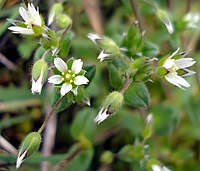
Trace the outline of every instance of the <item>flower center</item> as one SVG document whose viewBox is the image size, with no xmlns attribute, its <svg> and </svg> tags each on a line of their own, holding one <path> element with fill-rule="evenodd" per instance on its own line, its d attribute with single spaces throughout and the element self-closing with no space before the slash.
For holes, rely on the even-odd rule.
<svg viewBox="0 0 200 171">
<path fill-rule="evenodd" d="M 63 80 L 69 84 L 73 83 L 74 82 L 75 74 L 70 70 L 68 70 L 68 71 L 64 73 L 65 72 L 62 73 L 63 77 Z"/>
</svg>

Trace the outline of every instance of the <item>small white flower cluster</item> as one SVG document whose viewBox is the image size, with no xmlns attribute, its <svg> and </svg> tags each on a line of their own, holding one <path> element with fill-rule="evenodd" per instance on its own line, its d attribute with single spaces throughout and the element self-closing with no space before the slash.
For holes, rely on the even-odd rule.
<svg viewBox="0 0 200 171">
<path fill-rule="evenodd" d="M 61 96 L 63 96 L 69 92 L 70 91 L 72 91 L 77 96 L 77 92 L 78 86 L 87 84 L 90 81 L 84 76 L 85 72 L 86 71 L 82 70 L 83 63 L 81 59 L 73 60 L 72 65 L 68 66 L 61 58 L 57 57 L 58 52 L 59 51 L 58 47 L 54 47 L 53 45 L 49 47 L 52 52 L 52 56 L 57 56 L 54 58 L 54 62 L 57 72 L 57 74 L 52 76 L 48 79 L 49 83 L 51 83 L 57 86 L 61 87 L 60 94 L 61 92 Z M 39 7 L 35 8 L 33 4 L 29 3 L 27 7 L 28 8 L 20 7 L 19 9 L 19 13 L 22 18 L 23 18 L 24 22 L 21 21 L 8 19 L 8 21 L 12 23 L 15 26 L 10 26 L 8 29 L 12 31 L 12 32 L 16 34 L 29 35 L 38 35 L 38 34 L 42 35 L 44 39 L 49 39 L 49 36 L 47 32 L 50 32 L 50 29 L 44 25 L 44 23 L 43 19 L 40 15 L 39 11 Z M 46 80 L 48 73 L 48 64 L 43 59 L 39 59 L 41 60 L 36 61 L 33 67 L 32 72 L 32 87 L 31 89 L 33 94 L 37 93 L 41 94 L 42 87 Z M 49 23 L 50 25 L 53 19 L 52 17 Z"/>
</svg>

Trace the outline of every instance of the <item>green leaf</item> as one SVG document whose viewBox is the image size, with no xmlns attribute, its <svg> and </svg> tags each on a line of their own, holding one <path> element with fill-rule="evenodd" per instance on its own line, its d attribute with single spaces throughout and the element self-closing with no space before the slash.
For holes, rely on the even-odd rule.
<svg viewBox="0 0 200 171">
<path fill-rule="evenodd" d="M 66 95 L 65 95 L 58 106 L 56 110 L 56 112 L 59 112 L 65 110 L 71 103 L 68 102 L 68 99 Z M 54 90 L 51 104 L 52 106 L 52 108 L 61 97 L 60 90 L 60 88 L 54 88 Z"/>
<path fill-rule="evenodd" d="M 174 107 L 165 105 L 161 105 L 153 107 L 151 111 L 153 115 L 153 126 L 157 134 L 166 134 L 172 131 L 175 126 L 177 125 L 179 118 L 178 118 L 179 116 L 177 111 Z"/>
<path fill-rule="evenodd" d="M 84 65 L 83 68 L 83 70 L 87 71 L 85 75 L 85 77 L 87 77 L 89 81 L 89 83 L 92 81 L 95 75 L 96 71 L 96 66 L 95 65 L 91 65 L 87 64 L 89 65 Z"/>
<path fill-rule="evenodd" d="M 129 29 L 126 35 L 125 35 L 123 40 L 122 41 L 121 47 L 127 48 L 127 52 L 126 53 L 128 57 L 132 57 L 136 55 L 135 54 L 141 50 L 143 46 L 143 43 L 142 36 L 139 29 L 137 22 L 136 24 L 133 24 Z"/>
<path fill-rule="evenodd" d="M 85 137 L 94 142 L 96 130 L 96 125 L 93 121 L 94 117 L 95 117 L 96 111 L 90 108 L 85 108 L 85 109 L 78 113 L 77 114 L 72 124 L 71 129 L 71 133 L 74 138 L 75 139 L 79 139 L 82 135 L 87 136 Z"/>
<path fill-rule="evenodd" d="M 200 124 L 200 104 L 199 106 L 200 102 L 200 97 L 198 96 L 194 96 L 190 98 L 189 98 L 186 104 L 187 113 L 192 123 L 198 125 Z"/>
<path fill-rule="evenodd" d="M 132 83 L 124 94 L 124 98 L 126 103 L 130 105 L 132 105 L 136 107 L 148 107 L 150 102 L 150 96 L 147 88 L 145 84 L 143 83 Z"/>
<path fill-rule="evenodd" d="M 142 52 L 144 56 L 153 57 L 157 56 L 158 55 L 160 51 L 159 52 L 159 47 L 153 43 L 148 41 L 145 41 L 144 44 L 144 48 L 143 46 Z"/>
<path fill-rule="evenodd" d="M 31 55 L 35 49 L 38 45 L 38 42 L 32 39 L 25 39 L 24 41 L 20 42 L 20 43 L 17 48 L 21 56 L 25 59 L 29 59 Z"/>
<path fill-rule="evenodd" d="M 89 168 L 91 162 L 93 158 L 94 153 L 92 149 L 90 150 L 83 150 L 72 160 L 70 162 L 64 169 L 64 171 L 87 171 Z"/>
<path fill-rule="evenodd" d="M 116 89 L 116 90 L 120 88 L 122 84 L 122 77 L 119 72 L 119 71 L 116 66 L 111 63 L 109 63 L 109 69 L 108 67 L 109 71 L 109 75 L 111 86 Z"/>
<path fill-rule="evenodd" d="M 62 58 L 68 55 L 71 43 L 71 41 L 74 36 L 73 32 L 69 32 L 71 31 L 67 32 L 63 39 L 62 39 L 60 43 L 60 47 L 59 56 Z"/>
</svg>

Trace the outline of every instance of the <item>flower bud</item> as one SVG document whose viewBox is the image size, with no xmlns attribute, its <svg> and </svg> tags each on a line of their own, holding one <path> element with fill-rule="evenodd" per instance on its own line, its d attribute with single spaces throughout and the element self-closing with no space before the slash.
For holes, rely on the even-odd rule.
<svg viewBox="0 0 200 171">
<path fill-rule="evenodd" d="M 59 16 L 58 14 L 57 20 L 57 24 L 62 28 L 66 28 L 72 25 L 72 20 L 68 15 L 64 14 L 60 14 Z"/>
<path fill-rule="evenodd" d="M 20 147 L 16 163 L 16 168 L 19 168 L 23 161 L 35 152 L 37 151 L 40 145 L 41 141 L 41 135 L 37 132 L 33 132 L 29 134 L 28 134 L 22 142 L 20 146 Z"/>
<path fill-rule="evenodd" d="M 121 107 L 123 103 L 124 98 L 122 94 L 116 91 L 113 91 L 115 92 L 110 93 L 105 100 L 98 114 L 94 119 L 94 122 L 97 122 L 98 124 L 105 120 L 108 116 L 115 114 Z"/>
<path fill-rule="evenodd" d="M 89 39 L 93 42 L 99 47 L 102 49 L 102 50 L 98 57 L 96 58 L 101 60 L 99 61 L 102 62 L 103 60 L 112 58 L 118 56 L 120 52 L 120 49 L 113 40 L 109 38 L 104 36 L 100 36 L 96 34 L 92 33 L 89 33 L 88 36 Z"/>
<path fill-rule="evenodd" d="M 169 33 L 172 34 L 174 31 L 174 29 L 171 21 L 170 20 L 169 15 L 166 11 L 159 9 L 158 8 L 156 15 L 157 13 L 157 16 L 166 27 Z"/>
<path fill-rule="evenodd" d="M 133 79 L 133 81 L 138 82 L 142 81 L 146 81 L 150 79 L 150 77 L 153 72 L 154 68 L 153 63 L 156 59 L 157 58 L 149 59 L 151 58 L 141 57 L 143 58 L 139 58 L 135 60 L 131 63 L 127 72 Z"/>
<path fill-rule="evenodd" d="M 109 151 L 105 151 L 101 156 L 100 160 L 101 160 L 102 163 L 107 164 L 111 164 L 114 158 L 114 154 L 113 153 Z"/>
<path fill-rule="evenodd" d="M 143 129 L 142 134 L 144 139 L 147 139 L 151 137 L 153 130 L 152 132 L 153 126 L 153 116 L 154 115 L 150 114 L 146 117 L 146 124 L 144 128 Z"/>
<path fill-rule="evenodd" d="M 44 83 L 46 80 L 48 73 L 48 66 L 46 62 L 42 59 L 41 59 L 37 61 L 36 61 L 34 65 L 33 64 L 32 73 L 32 87 L 31 89 L 33 94 L 38 93 L 40 94 L 42 89 L 42 87 Z"/>
<path fill-rule="evenodd" d="M 48 25 L 50 25 L 53 21 L 55 16 L 62 13 L 63 11 L 63 7 L 62 3 L 55 3 L 52 7 L 49 14 L 48 19 Z"/>
</svg>

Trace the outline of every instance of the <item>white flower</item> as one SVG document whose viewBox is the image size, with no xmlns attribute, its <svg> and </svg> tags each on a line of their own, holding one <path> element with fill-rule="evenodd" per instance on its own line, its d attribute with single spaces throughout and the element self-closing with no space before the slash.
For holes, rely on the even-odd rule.
<svg viewBox="0 0 200 171">
<path fill-rule="evenodd" d="M 200 24 L 200 13 L 189 12 L 184 18 L 184 21 L 188 22 L 187 23 L 187 27 L 189 28 L 193 28 L 193 29 L 197 28 Z"/>
<path fill-rule="evenodd" d="M 152 171 L 171 171 L 171 170 L 164 166 L 160 166 L 155 164 L 153 165 L 152 166 Z"/>
<path fill-rule="evenodd" d="M 167 81 L 182 89 L 183 89 L 182 86 L 185 87 L 190 87 L 190 84 L 183 78 L 181 77 L 186 76 L 188 76 L 193 74 L 196 73 L 192 71 L 185 68 L 191 67 L 196 61 L 195 62 L 193 58 L 187 58 L 173 59 L 174 56 L 178 54 L 179 48 L 169 56 L 164 62 L 162 66 L 164 69 L 165 67 L 166 72 L 165 76 L 164 76 Z M 181 76 L 178 71 L 184 72 L 183 73 Z M 179 55 L 184 55 L 184 53 L 180 53 Z"/>
<path fill-rule="evenodd" d="M 83 85 L 88 83 L 89 81 L 84 75 L 84 73 L 82 69 L 83 63 L 81 60 L 81 59 L 74 60 L 71 66 L 69 66 L 60 58 L 55 58 L 54 60 L 54 64 L 57 70 L 58 74 L 51 76 L 48 80 L 48 82 L 58 86 L 61 86 L 60 92 L 62 96 L 63 96 L 69 92 L 71 91 L 75 94 L 73 95 L 77 95 L 77 92 L 78 86 Z"/>
<path fill-rule="evenodd" d="M 19 34 L 23 34 L 27 35 L 34 34 L 34 30 L 32 28 L 33 25 L 41 26 L 42 28 L 42 21 L 41 17 L 39 13 L 39 9 L 38 8 L 36 9 L 33 4 L 28 4 L 28 9 L 26 9 L 22 7 L 19 8 L 19 12 L 24 21 L 25 22 L 15 21 L 13 19 L 11 23 L 15 25 L 14 26 L 10 26 L 8 29 L 12 31 L 14 33 Z M 20 23 L 20 26 L 16 24 L 19 23 Z M 12 20 L 7 20 L 10 21 Z"/>
</svg>

